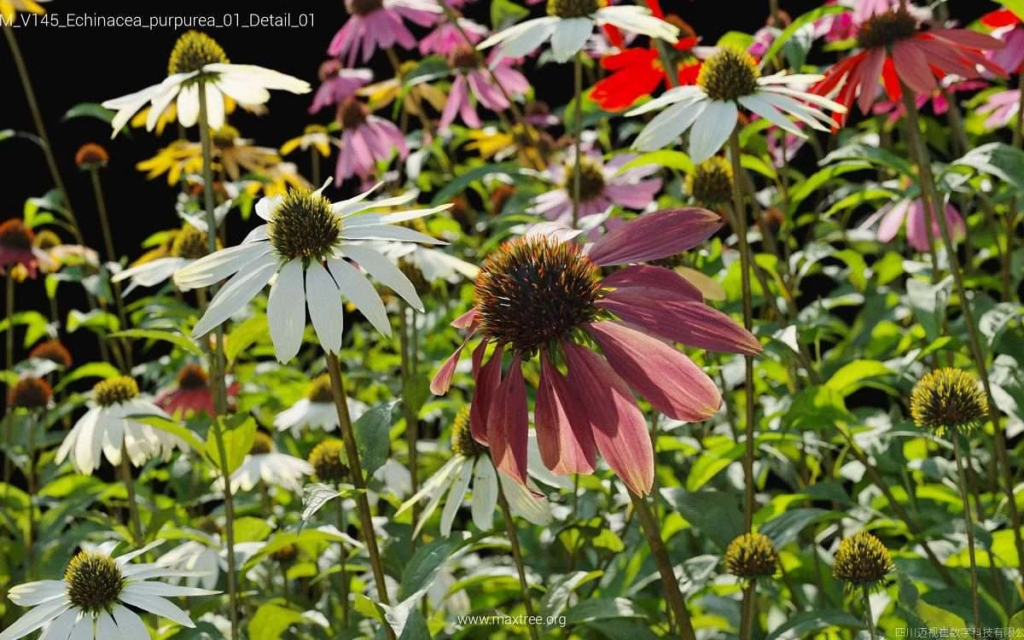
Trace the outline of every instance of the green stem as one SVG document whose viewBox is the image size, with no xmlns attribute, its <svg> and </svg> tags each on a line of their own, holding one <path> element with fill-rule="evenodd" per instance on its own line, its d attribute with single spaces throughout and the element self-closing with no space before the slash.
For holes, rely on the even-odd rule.
<svg viewBox="0 0 1024 640">
<path fill-rule="evenodd" d="M 7 325 L 5 333 L 5 367 L 7 371 L 14 371 L 14 331 L 13 318 L 15 306 L 15 283 L 12 269 L 8 268 L 6 274 L 6 291 Z M 4 497 L 6 498 L 12 472 L 11 465 L 11 451 L 13 447 L 12 432 L 13 410 L 9 403 L 6 404 L 3 428 L 3 471 Z"/>
<path fill-rule="evenodd" d="M 138 507 L 138 500 L 135 489 L 133 477 L 126 445 L 122 444 L 120 471 L 122 476 L 122 480 L 126 488 L 127 494 L 128 509 L 136 547 L 141 549 L 145 544 L 145 538 Z"/>
<path fill-rule="evenodd" d="M 310 147 L 311 161 L 311 175 L 314 188 L 318 188 L 322 185 L 321 180 L 321 163 L 319 153 L 315 146 Z"/>
<path fill-rule="evenodd" d="M 42 426 L 46 421 L 37 421 L 34 414 L 29 417 L 26 436 L 27 442 L 26 448 L 27 460 L 26 480 L 28 497 L 28 527 L 26 541 L 27 577 L 31 580 L 35 573 L 35 551 L 34 546 L 36 522 L 35 515 L 35 500 L 37 488 L 35 454 L 36 429 Z"/>
<path fill-rule="evenodd" d="M 756 592 L 756 579 L 750 579 L 743 587 L 742 596 L 740 633 L 739 636 L 740 640 L 753 640 L 754 616 L 753 608 Z"/>
<path fill-rule="evenodd" d="M 572 216 L 573 228 L 577 228 L 581 196 L 581 169 L 582 165 L 581 150 L 582 118 L 582 63 L 579 53 L 574 58 L 574 141 L 575 163 L 573 177 L 573 201 Z"/>
<path fill-rule="evenodd" d="M 529 619 L 534 619 L 534 614 L 529 583 L 526 575 L 525 568 L 516 527 L 499 477 L 498 483 L 498 500 L 504 521 L 519 579 L 521 594 L 525 610 Z M 530 636 L 532 640 L 539 640 L 540 636 L 536 626 L 532 621 L 527 623 Z M 490 463 L 486 459 L 482 463 Z"/>
<path fill-rule="evenodd" d="M 975 629 L 981 629 L 978 584 L 973 525 L 967 487 L 967 479 L 962 457 L 959 432 L 954 432 L 952 436 L 954 447 L 954 455 L 958 471 L 960 492 L 963 505 L 965 526 L 967 531 L 972 597 L 973 620 Z"/>
<path fill-rule="evenodd" d="M 641 527 L 660 575 L 663 591 L 679 631 L 680 637 L 684 640 L 695 640 L 695 633 L 685 600 L 663 540 L 658 522 L 645 499 L 630 491 L 630 496 L 636 513 L 640 519 Z"/>
<path fill-rule="evenodd" d="M 390 605 L 383 565 L 373 525 L 372 514 L 366 491 L 366 484 L 363 474 L 357 442 L 347 406 L 344 382 L 337 354 L 325 353 L 336 409 L 345 446 L 348 463 L 356 490 L 356 503 L 370 561 L 379 600 L 383 605 Z M 385 622 L 384 626 L 388 639 L 395 640 L 396 636 L 390 625 Z"/>
<path fill-rule="evenodd" d="M 400 367 L 403 398 L 402 406 L 406 425 L 406 437 L 408 452 L 408 463 L 410 472 L 412 489 L 410 493 L 414 494 L 419 491 L 418 456 L 419 422 L 415 408 L 410 401 L 412 386 L 417 377 L 413 354 L 417 347 L 414 334 L 410 336 L 410 324 L 415 327 L 415 312 L 404 301 L 399 303 L 399 330 L 401 363 Z M 415 522 L 418 518 L 418 509 L 414 507 L 413 518 Z M 412 321 L 408 321 L 408 315 L 411 311 Z"/>
<path fill-rule="evenodd" d="M 215 439 L 219 454 L 221 473 L 224 482 L 225 510 L 225 541 L 227 549 L 227 582 L 231 614 L 231 640 L 238 640 L 238 594 L 236 560 L 234 550 L 235 546 L 234 523 L 234 501 L 230 475 L 226 471 L 228 467 L 227 453 L 223 433 L 223 426 L 220 420 L 216 420 L 211 427 L 214 431 Z"/>
<path fill-rule="evenodd" d="M 971 353 L 988 400 L 989 419 L 992 425 L 996 467 L 1001 467 L 1004 475 L 1004 484 L 1015 544 L 1020 564 L 1019 568 L 1024 574 L 1024 541 L 1021 536 L 1021 522 L 1016 503 L 1013 478 L 999 417 L 998 408 L 993 396 L 984 353 L 973 311 L 963 279 L 956 250 L 945 215 L 937 215 L 943 243 L 950 263 L 950 270 L 959 299 L 968 335 Z M 920 179 L 925 200 L 926 210 L 939 213 L 941 203 L 932 174 L 928 150 L 921 137 L 918 113 L 911 89 L 903 85 L 903 101 L 907 111 L 906 127 L 910 144 L 915 148 L 919 163 Z"/>
<path fill-rule="evenodd" d="M 342 627 L 347 629 L 349 625 L 349 608 L 348 604 L 349 594 L 349 578 L 347 570 L 347 552 L 343 544 L 339 542 L 340 558 L 340 590 Z M 344 533 L 347 528 L 346 518 L 341 497 L 335 500 L 336 505 L 336 511 L 337 525 L 340 531 Z"/>
<path fill-rule="evenodd" d="M 742 185 L 739 178 L 742 176 L 741 151 L 737 129 L 730 134 L 729 146 L 734 175 L 733 186 L 735 221 L 741 261 L 742 299 L 744 326 L 748 331 L 752 331 L 753 323 L 751 284 L 750 277 L 753 263 L 751 250 L 747 238 L 747 227 Z M 751 532 L 755 503 L 755 481 L 753 463 L 755 454 L 754 445 L 755 408 L 753 366 L 753 356 L 744 356 L 745 368 L 745 448 L 743 464 L 745 476 L 745 494 L 744 509 L 745 531 Z"/>
<path fill-rule="evenodd" d="M 871 640 L 877 640 L 877 633 L 872 614 L 870 604 L 870 592 L 868 587 L 865 583 L 861 588 L 864 609 L 865 621 L 868 630 L 870 634 Z"/>
<path fill-rule="evenodd" d="M 98 169 L 95 167 L 88 170 L 97 208 L 107 261 L 113 263 L 119 262 L 115 251 L 107 208 Z M 119 282 L 111 282 L 110 284 L 121 331 L 129 328 L 122 294 L 122 290 Z M 124 365 L 130 370 L 132 366 L 132 362 L 130 345 L 126 339 L 120 339 L 120 343 L 125 361 Z"/>
</svg>

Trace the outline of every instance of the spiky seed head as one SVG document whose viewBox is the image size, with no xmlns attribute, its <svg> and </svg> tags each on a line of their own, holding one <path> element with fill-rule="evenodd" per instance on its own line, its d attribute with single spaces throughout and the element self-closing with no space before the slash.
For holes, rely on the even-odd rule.
<svg viewBox="0 0 1024 640">
<path fill-rule="evenodd" d="M 254 435 L 254 440 L 249 452 L 250 455 L 263 455 L 271 453 L 274 449 L 274 443 L 271 437 L 262 431 L 257 431 Z"/>
<path fill-rule="evenodd" d="M 725 45 L 704 62 L 698 77 L 698 84 L 713 101 L 733 101 L 757 92 L 760 73 L 756 60 L 745 51 Z"/>
<path fill-rule="evenodd" d="M 52 398 L 52 389 L 49 383 L 44 379 L 30 375 L 19 379 L 11 388 L 8 394 L 8 405 L 12 408 L 22 408 L 30 410 L 42 409 L 48 406 Z"/>
<path fill-rule="evenodd" d="M 547 5 L 547 11 L 548 15 L 566 19 L 587 17 L 592 15 L 599 9 L 607 6 L 606 0 L 548 0 Z"/>
<path fill-rule="evenodd" d="M 876 14 L 862 23 L 858 31 L 857 42 L 859 47 L 865 49 L 884 47 L 889 47 L 902 40 L 907 39 L 914 35 L 917 30 L 917 19 L 907 11 L 901 8 L 895 11 L 886 11 Z"/>
<path fill-rule="evenodd" d="M 332 256 L 341 239 L 342 223 L 340 218 L 332 212 L 330 202 L 322 195 L 306 190 L 292 190 L 275 207 L 271 214 L 267 229 L 270 242 L 281 259 L 285 261 L 300 259 L 307 265 L 312 262 L 323 262 Z"/>
<path fill-rule="evenodd" d="M 189 363 L 182 367 L 177 376 L 177 381 L 179 388 L 187 390 L 195 390 L 208 388 L 209 377 L 206 371 L 201 365 L 194 363 Z"/>
<path fill-rule="evenodd" d="M 209 251 L 208 235 L 204 232 L 190 224 L 185 224 L 175 234 L 171 246 L 170 252 L 173 257 L 178 257 L 192 260 L 196 260 L 207 255 Z"/>
<path fill-rule="evenodd" d="M 479 65 L 479 58 L 475 48 L 467 45 L 460 45 L 451 51 L 448 56 L 449 66 L 454 69 L 476 69 Z"/>
<path fill-rule="evenodd" d="M 351 96 L 343 101 L 337 108 L 337 119 L 343 129 L 348 130 L 353 130 L 358 128 L 365 124 L 369 116 L 369 111 L 365 104 L 355 97 Z"/>
<path fill-rule="evenodd" d="M 312 380 L 308 386 L 305 393 L 305 397 L 312 402 L 317 403 L 333 403 L 334 397 L 330 378 L 329 374 L 321 374 Z"/>
<path fill-rule="evenodd" d="M 133 378 L 121 375 L 108 378 L 93 386 L 93 397 L 95 402 L 102 407 L 110 407 L 136 398 L 139 394 L 139 387 Z"/>
<path fill-rule="evenodd" d="M 731 163 L 725 158 L 718 156 L 714 156 L 697 165 L 687 176 L 685 186 L 687 191 L 698 203 L 709 206 L 718 205 L 729 201 L 732 197 L 733 179 L 733 173 Z"/>
<path fill-rule="evenodd" d="M 202 70 L 207 64 L 222 63 L 228 63 L 229 61 L 223 48 L 212 38 L 206 34 L 198 31 L 191 30 L 186 32 L 178 39 L 173 48 L 168 63 L 168 75 L 173 75 L 179 73 L 190 73 Z"/>
<path fill-rule="evenodd" d="M 473 458 L 480 454 L 484 451 L 483 447 L 476 442 L 471 433 L 470 412 L 469 406 L 464 406 L 457 414 L 452 424 L 451 437 L 451 445 L 454 453 L 468 458 Z"/>
<path fill-rule="evenodd" d="M 64 576 L 67 597 L 74 606 L 87 613 L 109 612 L 117 602 L 125 586 L 125 577 L 115 561 L 105 554 L 91 551 L 81 551 L 69 563 Z"/>
<path fill-rule="evenodd" d="M 529 357 L 542 346 L 567 337 L 581 325 L 595 319 L 599 312 L 595 304 L 600 297 L 599 268 L 584 254 L 579 245 L 542 236 L 527 236 L 507 242 L 489 255 L 477 279 L 475 290 L 476 308 L 479 314 L 481 334 L 496 344 L 509 345 L 525 357 Z"/>
<path fill-rule="evenodd" d="M 735 538 L 728 547 L 725 554 L 725 564 L 729 573 L 742 579 L 749 579 L 761 577 L 769 577 L 775 574 L 778 566 L 778 555 L 770 538 L 760 533 L 746 533 Z"/>
<path fill-rule="evenodd" d="M 983 422 L 988 412 L 988 403 L 984 392 L 974 377 L 960 369 L 952 368 L 942 368 L 926 374 L 913 389 L 910 399 L 911 415 L 917 427 L 934 431 L 940 435 L 948 430 L 964 433 L 969 433 Z"/>
<path fill-rule="evenodd" d="M 98 169 L 104 167 L 109 161 L 109 155 L 106 149 L 101 145 L 94 143 L 86 143 L 79 148 L 75 156 L 75 162 L 79 169 L 86 170 Z"/>
<path fill-rule="evenodd" d="M 338 484 L 347 480 L 349 476 L 349 468 L 345 462 L 346 458 L 344 451 L 344 445 L 342 441 L 335 438 L 327 439 L 316 445 L 310 453 L 308 459 L 309 464 L 313 467 L 316 479 L 321 482 Z"/>
<path fill-rule="evenodd" d="M 366 16 L 376 11 L 380 10 L 383 6 L 383 0 L 345 0 L 346 9 L 350 14 L 358 16 Z"/>
<path fill-rule="evenodd" d="M 31 229 L 25 225 L 22 219 L 18 218 L 13 218 L 0 224 L 0 246 L 19 249 L 32 249 L 35 235 Z"/>
<path fill-rule="evenodd" d="M 580 160 L 580 202 L 589 202 L 601 196 L 605 189 L 605 182 L 602 168 L 590 158 L 583 156 Z M 571 197 L 575 192 L 575 183 L 576 169 L 575 162 L 569 162 L 564 166 L 565 180 L 562 186 Z"/>
<path fill-rule="evenodd" d="M 833 578 L 846 582 L 848 590 L 866 586 L 871 589 L 880 587 L 889 573 L 894 569 L 894 564 L 888 550 L 882 542 L 871 533 L 863 531 L 841 541 L 834 557 Z"/>
<path fill-rule="evenodd" d="M 68 349 L 59 340 L 47 340 L 36 345 L 29 353 L 29 357 L 47 360 L 67 369 L 73 364 L 73 359 Z"/>
</svg>

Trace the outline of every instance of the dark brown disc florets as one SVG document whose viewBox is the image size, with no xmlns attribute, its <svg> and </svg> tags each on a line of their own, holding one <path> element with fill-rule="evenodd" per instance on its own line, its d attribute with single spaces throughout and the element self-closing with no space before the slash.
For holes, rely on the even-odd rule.
<svg viewBox="0 0 1024 640">
<path fill-rule="evenodd" d="M 604 175 L 600 165 L 586 157 L 581 157 L 579 169 L 580 179 L 580 202 L 589 202 L 599 197 L 604 193 L 605 185 Z M 564 188 L 571 197 L 575 192 L 575 185 L 576 167 L 575 162 L 570 162 L 565 165 L 565 179 Z"/>
<path fill-rule="evenodd" d="M 277 254 L 284 260 L 302 259 L 307 264 L 312 261 L 322 262 L 332 256 L 340 240 L 342 225 L 340 218 L 332 212 L 330 202 L 322 195 L 310 191 L 293 190 L 278 203 L 272 212 L 268 227 L 268 237 Z"/>
<path fill-rule="evenodd" d="M 65 572 L 66 594 L 72 605 L 88 613 L 108 612 L 112 609 L 125 586 L 125 579 L 121 570 L 113 559 L 102 553 L 87 551 L 82 551 L 71 560 Z"/>
<path fill-rule="evenodd" d="M 179 73 L 189 73 L 202 70 L 205 65 L 216 63 L 228 63 L 229 61 L 223 48 L 212 38 L 204 33 L 196 31 L 187 31 L 177 41 L 172 51 L 168 65 L 168 75 Z"/>
<path fill-rule="evenodd" d="M 32 410 L 46 408 L 52 398 L 52 388 L 44 379 L 33 376 L 27 376 L 18 380 L 8 392 L 8 405 L 13 408 L 22 408 Z"/>
<path fill-rule="evenodd" d="M 565 19 L 570 18 L 588 17 L 607 4 L 602 0 L 548 0 L 547 5 L 547 11 L 548 15 Z"/>
<path fill-rule="evenodd" d="M 21 249 L 31 249 L 33 245 L 34 235 L 33 231 L 25 225 L 21 219 L 17 218 L 13 218 L 0 224 L 0 246 Z"/>
<path fill-rule="evenodd" d="M 209 378 L 204 368 L 198 364 L 192 363 L 184 366 L 179 372 L 177 376 L 177 380 L 179 388 L 187 390 L 207 389 Z"/>
<path fill-rule="evenodd" d="M 599 269 L 582 251 L 578 245 L 540 236 L 518 238 L 506 243 L 489 256 L 477 279 L 475 290 L 475 298 L 482 334 L 496 344 L 509 344 L 522 355 L 528 356 L 544 345 L 566 337 L 579 326 L 595 319 L 599 311 L 595 305 L 600 296 Z"/>
<path fill-rule="evenodd" d="M 354 97 L 348 97 L 338 106 L 337 113 L 337 118 L 342 128 L 348 130 L 355 129 L 363 125 L 367 120 L 369 112 L 366 106 L 358 99 Z"/>
<path fill-rule="evenodd" d="M 383 0 L 345 0 L 346 9 L 351 14 L 359 16 L 365 16 L 370 14 L 383 8 Z"/>
<path fill-rule="evenodd" d="M 172 243 L 170 252 L 172 256 L 193 260 L 196 260 L 207 255 L 209 250 L 208 238 L 207 234 L 190 224 L 185 224 L 175 235 Z"/>
<path fill-rule="evenodd" d="M 73 363 L 73 359 L 68 349 L 59 340 L 47 340 L 36 345 L 28 355 L 32 358 L 44 359 L 59 365 L 66 369 L 70 367 Z"/>
<path fill-rule="evenodd" d="M 858 47 L 866 49 L 891 46 L 897 42 L 907 39 L 914 35 L 917 30 L 917 20 L 907 11 L 901 9 L 896 11 L 888 11 L 876 14 L 864 22 L 860 27 L 857 37 Z"/>
</svg>

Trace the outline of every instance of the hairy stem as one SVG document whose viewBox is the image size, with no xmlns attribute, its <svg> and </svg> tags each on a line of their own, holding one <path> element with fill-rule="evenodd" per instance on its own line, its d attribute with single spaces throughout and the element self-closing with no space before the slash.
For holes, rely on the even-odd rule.
<svg viewBox="0 0 1024 640">
<path fill-rule="evenodd" d="M 872 614 L 870 604 L 870 592 L 867 585 L 863 585 L 861 590 L 864 610 L 865 623 L 870 634 L 871 640 L 877 640 L 877 633 Z"/>
<path fill-rule="evenodd" d="M 960 436 L 959 432 L 953 432 L 952 437 L 954 448 L 954 453 L 959 479 L 959 488 L 963 505 L 965 526 L 967 532 L 971 582 L 973 619 L 975 629 L 981 629 L 979 596 L 973 524 L 967 486 L 967 478 L 963 462 L 961 449 Z"/>
<path fill-rule="evenodd" d="M 524 563 L 514 520 L 499 477 L 497 484 L 498 488 L 498 500 L 504 521 L 519 579 L 523 603 L 528 617 L 532 619 L 534 614 L 529 583 L 526 575 Z M 527 624 L 531 640 L 539 640 L 540 636 L 536 625 L 531 622 Z"/>
</svg>

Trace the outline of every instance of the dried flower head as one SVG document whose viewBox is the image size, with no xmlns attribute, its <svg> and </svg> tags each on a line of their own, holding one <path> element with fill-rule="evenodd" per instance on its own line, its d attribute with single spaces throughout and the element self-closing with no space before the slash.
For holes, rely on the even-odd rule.
<svg viewBox="0 0 1024 640">
<path fill-rule="evenodd" d="M 32 410 L 44 408 L 48 406 L 52 398 L 52 388 L 46 380 L 33 376 L 27 376 L 18 380 L 11 388 L 8 394 L 8 403 L 11 408 L 21 408 Z"/>
<path fill-rule="evenodd" d="M 83 170 L 91 170 L 105 167 L 109 160 L 109 154 L 103 146 L 95 143 L 86 143 L 79 148 L 75 156 L 75 162 L 78 167 Z"/>
</svg>

